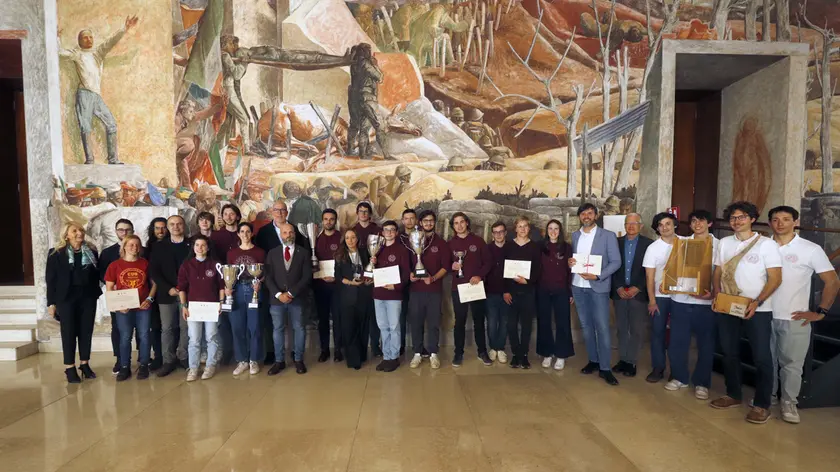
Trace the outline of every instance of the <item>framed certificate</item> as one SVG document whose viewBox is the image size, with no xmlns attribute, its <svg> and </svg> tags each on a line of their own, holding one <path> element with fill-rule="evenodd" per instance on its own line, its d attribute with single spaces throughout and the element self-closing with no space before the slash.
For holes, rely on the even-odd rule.
<svg viewBox="0 0 840 472">
<path fill-rule="evenodd" d="M 520 276 L 526 279 L 530 279 L 531 265 L 531 261 L 515 260 L 510 260 L 506 259 L 504 263 L 504 267 L 503 278 L 514 279 L 518 276 Z"/>
<path fill-rule="evenodd" d="M 577 274 L 590 274 L 599 276 L 601 272 L 602 256 L 598 255 L 580 254 L 573 254 L 573 258 L 575 259 L 575 265 L 571 268 L 571 272 Z"/>
<path fill-rule="evenodd" d="M 205 322 L 218 322 L 220 307 L 220 302 L 189 302 L 189 316 L 188 321 Z"/>
<path fill-rule="evenodd" d="M 137 287 L 129 289 L 108 291 L 105 292 L 106 304 L 107 309 L 112 312 L 129 310 L 138 308 L 140 307 L 139 294 Z"/>
<path fill-rule="evenodd" d="M 487 299 L 483 280 L 474 285 L 469 283 L 458 284 L 457 286 L 459 299 L 461 303 L 466 303 L 474 301 Z"/>
<path fill-rule="evenodd" d="M 391 267 L 379 268 L 375 268 L 373 272 L 374 286 L 377 287 L 382 287 L 391 284 L 397 284 L 401 283 L 399 266 L 389 266 Z"/>
</svg>

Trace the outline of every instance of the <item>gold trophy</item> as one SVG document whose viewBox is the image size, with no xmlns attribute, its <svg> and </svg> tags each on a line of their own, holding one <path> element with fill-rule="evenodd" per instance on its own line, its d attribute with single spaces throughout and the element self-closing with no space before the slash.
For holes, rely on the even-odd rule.
<svg viewBox="0 0 840 472">
<path fill-rule="evenodd" d="M 456 251 L 452 254 L 457 258 L 459 266 L 459 269 L 457 275 L 458 278 L 462 278 L 464 277 L 463 268 L 463 263 L 466 255 L 466 251 Z"/>
<path fill-rule="evenodd" d="M 377 256 L 381 247 L 384 242 L 384 237 L 377 235 L 372 234 L 368 236 L 367 246 L 370 256 L 373 257 Z M 367 265 L 364 273 L 364 277 L 373 278 L 374 265 L 371 260 Z"/>
<path fill-rule="evenodd" d="M 249 303 L 248 308 L 258 308 L 258 290 L 259 278 L 262 274 L 263 270 L 263 264 L 248 264 L 246 268 L 248 272 L 253 278 L 251 283 L 254 290 L 251 302 Z"/>
<path fill-rule="evenodd" d="M 316 227 L 315 223 L 307 223 L 305 229 L 310 242 L 310 246 L 312 250 L 311 256 L 311 260 L 312 268 L 313 272 L 319 272 L 319 262 L 317 257 L 315 253 L 316 241 Z"/>
<path fill-rule="evenodd" d="M 217 271 L 221 276 L 226 290 L 232 290 L 236 282 L 243 272 L 244 272 L 245 268 L 244 264 L 236 265 L 223 265 L 217 262 L 216 267 Z M 226 296 L 224 303 L 220 306 L 222 311 L 231 311 L 233 302 L 233 295 Z"/>
<path fill-rule="evenodd" d="M 414 274 L 416 278 L 422 278 L 427 277 L 428 273 L 423 264 L 421 258 L 421 256 L 425 249 L 425 232 L 417 230 L 411 233 L 409 237 L 410 244 L 417 257 L 417 262 L 415 266 Z"/>
</svg>

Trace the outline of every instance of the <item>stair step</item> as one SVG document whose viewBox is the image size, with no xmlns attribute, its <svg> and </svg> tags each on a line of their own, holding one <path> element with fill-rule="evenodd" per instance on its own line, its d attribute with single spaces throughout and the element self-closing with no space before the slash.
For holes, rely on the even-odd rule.
<svg viewBox="0 0 840 472">
<path fill-rule="evenodd" d="M 4 326 L 15 325 L 33 325 L 37 324 L 37 313 L 33 310 L 14 310 L 0 309 L 0 325 Z"/>
<path fill-rule="evenodd" d="M 17 297 L 22 298 L 35 297 L 35 286 L 0 286 L 0 298 L 5 297 Z"/>
<path fill-rule="evenodd" d="M 0 342 L 0 361 L 14 361 L 19 360 L 37 353 L 39 349 L 37 341 L 31 341 L 27 342 Z"/>
<path fill-rule="evenodd" d="M 12 297 L 10 296 L 0 296 L 0 310 L 35 310 L 36 306 L 36 301 L 34 297 L 30 298 L 17 296 Z"/>
<path fill-rule="evenodd" d="M 36 333 L 37 325 L 0 325 L 0 342 L 27 342 L 36 340 Z"/>
</svg>

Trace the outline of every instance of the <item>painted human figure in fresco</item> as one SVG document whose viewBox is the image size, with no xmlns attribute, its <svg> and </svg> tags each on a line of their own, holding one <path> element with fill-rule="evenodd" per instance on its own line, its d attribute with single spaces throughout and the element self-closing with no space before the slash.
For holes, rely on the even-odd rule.
<svg viewBox="0 0 840 472">
<path fill-rule="evenodd" d="M 452 0 L 442 0 L 441 2 L 433 5 L 430 10 L 417 17 L 412 23 L 410 29 L 410 46 L 408 51 L 417 61 L 421 68 L 430 64 L 430 58 L 434 49 L 434 42 L 447 32 L 458 33 L 466 31 L 469 27 L 469 21 L 463 20 L 456 22 L 452 17 Z M 455 60 L 450 55 L 449 60 Z"/>
<path fill-rule="evenodd" d="M 139 21 L 138 16 L 130 16 L 125 19 L 124 26 L 113 35 L 97 46 L 94 43 L 94 36 L 91 30 L 85 29 L 78 32 L 78 47 L 71 49 L 58 48 L 60 58 L 72 61 L 75 67 L 79 81 L 79 87 L 76 92 L 75 112 L 80 128 L 80 138 L 85 156 L 85 164 L 94 164 L 94 157 L 90 147 L 90 135 L 93 123 L 93 117 L 99 118 L 106 130 L 107 164 L 122 164 L 118 157 L 117 140 L 117 122 L 101 95 L 101 84 L 105 58 L 127 32 L 136 26 Z M 60 39 L 61 30 L 57 33 Z"/>
<path fill-rule="evenodd" d="M 382 141 L 382 132 L 377 112 L 378 106 L 378 85 L 383 80 L 383 75 L 372 52 L 371 45 L 362 42 L 351 49 L 351 55 L 353 62 L 350 68 L 351 74 L 351 82 L 348 88 L 348 105 L 350 117 L 347 145 L 347 154 L 352 156 L 354 147 L 358 144 L 358 154 L 361 159 L 371 159 L 372 155 L 368 138 L 371 128 L 375 133 L 376 141 L 382 151 L 385 158 L 389 159 Z"/>
<path fill-rule="evenodd" d="M 211 118 L 216 112 L 222 108 L 222 101 L 201 110 L 196 110 L 196 103 L 190 99 L 180 101 L 177 109 L 174 123 L 176 138 L 176 166 L 179 186 L 192 189 L 195 178 L 201 175 L 203 168 L 209 165 L 209 155 L 200 149 L 200 139 L 198 135 L 198 126 L 201 121 Z"/>
<path fill-rule="evenodd" d="M 483 113 L 480 109 L 471 109 L 466 117 L 466 121 L 461 122 L 460 127 L 473 141 L 483 147 L 491 147 L 495 144 L 496 138 L 496 132 L 490 126 L 483 122 Z"/>
</svg>

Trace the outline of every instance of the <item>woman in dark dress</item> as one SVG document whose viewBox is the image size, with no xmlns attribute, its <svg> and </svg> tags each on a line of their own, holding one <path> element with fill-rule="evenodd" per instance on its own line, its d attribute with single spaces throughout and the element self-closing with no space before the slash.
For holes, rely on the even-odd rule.
<svg viewBox="0 0 840 472">
<path fill-rule="evenodd" d="M 370 258 L 364 245 L 360 246 L 356 232 L 349 228 L 344 234 L 343 240 L 335 254 L 335 278 L 340 282 L 338 307 L 340 316 L 340 323 L 345 345 L 345 357 L 347 366 L 359 370 L 361 366 L 367 359 L 367 342 L 371 320 L 374 312 L 373 295 L 373 281 L 362 277 L 365 267 L 368 263 Z"/>
</svg>

